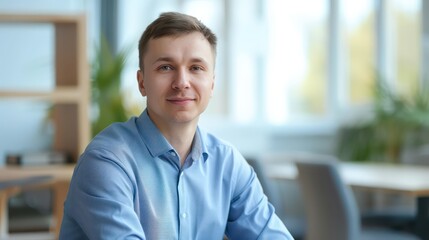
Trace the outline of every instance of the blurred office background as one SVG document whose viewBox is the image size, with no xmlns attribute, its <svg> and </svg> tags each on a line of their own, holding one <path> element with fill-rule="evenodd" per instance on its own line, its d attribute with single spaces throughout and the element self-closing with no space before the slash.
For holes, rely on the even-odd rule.
<svg viewBox="0 0 429 240">
<path fill-rule="evenodd" d="M 359 156 L 340 152 L 348 135 L 344 133 L 356 126 L 372 122 L 380 115 L 377 88 L 381 85 L 407 104 L 415 108 L 413 101 L 424 101 L 418 108 L 410 128 L 414 131 L 419 122 L 423 126 L 428 119 L 424 112 L 429 109 L 424 103 L 425 99 L 414 100 L 429 83 L 429 2 L 422 0 L 308 0 L 304 1 L 278 0 L 105 0 L 36 0 L 0 0 L 0 13 L 51 13 L 56 14 L 85 13 L 87 18 L 87 33 L 88 61 L 93 67 L 102 34 L 113 53 L 126 52 L 126 62 L 121 77 L 120 91 L 127 116 L 139 114 L 145 106 L 145 102 L 138 92 L 135 75 L 138 67 L 137 42 L 144 28 L 163 11 L 179 11 L 193 15 L 200 19 L 216 33 L 219 40 L 216 70 L 215 94 L 200 123 L 203 127 L 234 144 L 248 158 L 258 158 L 265 153 L 282 152 L 311 152 L 335 155 L 346 161 L 365 161 L 374 160 L 372 155 Z M 0 25 L 0 87 L 4 89 L 51 89 L 54 83 L 53 69 L 52 28 L 48 26 L 23 26 L 18 29 L 5 25 Z M 2 99 L 0 103 L 0 165 L 5 164 L 5 157 L 10 153 L 49 150 L 52 144 L 52 128 L 46 120 L 46 115 L 49 110 L 48 104 Z M 393 156 L 395 162 L 412 162 L 419 157 L 419 163 L 429 163 L 429 142 L 419 136 L 413 137 L 403 133 L 400 151 Z M 91 110 L 91 122 L 98 118 L 100 111 L 95 106 Z M 380 112 L 387 114 L 394 104 Z M 373 138 L 366 138 L 363 134 L 363 142 L 371 142 Z M 408 114 L 399 109 L 403 115 L 397 117 L 401 119 Z M 382 157 L 383 161 L 389 161 L 388 157 Z M 301 212 L 290 206 L 293 211 Z"/>
<path fill-rule="evenodd" d="M 346 124 L 361 121 L 372 117 L 375 85 L 378 80 L 386 82 L 390 88 L 406 97 L 411 97 L 429 78 L 429 70 L 425 65 L 429 58 L 428 2 L 420 0 L 372 0 L 354 1 L 332 0 L 289 1 L 273 0 L 238 0 L 222 1 L 218 0 L 110 1 L 87 0 L 73 1 L 52 1 L 46 0 L 30 1 L 21 0 L 17 1 L 0 1 L 0 11 L 6 12 L 51 13 L 86 13 L 88 26 L 88 61 L 93 63 L 101 32 L 106 35 L 112 49 L 117 52 L 126 49 L 130 49 L 122 76 L 121 89 L 125 96 L 124 103 L 127 113 L 138 114 L 145 104 L 137 89 L 135 75 L 138 65 L 137 41 L 146 25 L 164 11 L 179 11 L 195 15 L 213 29 L 220 39 L 217 59 L 215 95 L 202 119 L 202 125 L 233 143 L 246 155 L 254 155 L 262 151 L 297 150 L 337 153 L 337 130 Z M 47 26 L 23 26 L 21 30 L 2 25 L 0 69 L 2 76 L 0 83 L 1 88 L 44 89 L 51 88 L 53 84 L 53 67 L 52 30 Z M 8 152 L 35 150 L 50 147 L 49 128 L 44 122 L 46 106 L 38 104 L 30 106 L 22 103 L 10 104 L 2 100 L 0 104 L 2 115 L 0 146 L 0 164 Z M 96 118 L 97 110 L 93 108 L 92 117 Z"/>
</svg>

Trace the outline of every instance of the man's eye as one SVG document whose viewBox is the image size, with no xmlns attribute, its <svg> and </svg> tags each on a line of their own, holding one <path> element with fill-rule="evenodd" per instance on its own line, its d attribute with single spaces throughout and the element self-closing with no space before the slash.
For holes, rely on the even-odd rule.
<svg viewBox="0 0 429 240">
<path fill-rule="evenodd" d="M 192 66 L 191 69 L 193 71 L 200 71 L 204 70 L 204 68 L 200 66 Z"/>
<path fill-rule="evenodd" d="M 160 66 L 158 69 L 162 71 L 169 71 L 173 69 L 171 66 L 167 65 L 162 65 L 164 66 Z"/>
</svg>

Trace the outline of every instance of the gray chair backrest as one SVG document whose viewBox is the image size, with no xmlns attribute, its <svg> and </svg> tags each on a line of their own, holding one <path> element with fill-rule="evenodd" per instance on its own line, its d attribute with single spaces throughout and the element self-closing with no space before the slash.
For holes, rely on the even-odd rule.
<svg viewBox="0 0 429 240">
<path fill-rule="evenodd" d="M 273 186 L 265 172 L 263 164 L 259 160 L 251 158 L 246 158 L 246 159 L 249 164 L 254 170 L 262 187 L 265 194 L 270 202 L 276 207 L 276 211 L 279 210 L 279 204 L 280 198 L 279 194 Z"/>
<path fill-rule="evenodd" d="M 357 240 L 360 232 L 360 224 L 358 208 L 353 195 L 349 187 L 345 185 L 341 178 L 337 168 L 336 159 L 332 157 L 321 156 L 320 158 L 311 157 L 313 158 L 296 162 L 298 173 L 298 180 L 303 195 L 307 220 L 307 240 Z"/>
</svg>

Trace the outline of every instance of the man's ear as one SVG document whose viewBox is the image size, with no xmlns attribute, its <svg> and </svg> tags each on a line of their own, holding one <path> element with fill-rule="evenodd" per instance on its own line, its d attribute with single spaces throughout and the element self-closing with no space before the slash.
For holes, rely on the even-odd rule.
<svg viewBox="0 0 429 240">
<path fill-rule="evenodd" d="M 214 93 L 215 78 L 215 75 L 213 75 L 213 79 L 211 88 L 211 92 L 210 97 L 212 97 Z"/>
<path fill-rule="evenodd" d="M 144 81 L 143 72 L 142 70 L 138 70 L 137 73 L 137 77 L 138 87 L 140 92 L 142 96 L 146 96 L 146 93 L 144 85 Z"/>
</svg>

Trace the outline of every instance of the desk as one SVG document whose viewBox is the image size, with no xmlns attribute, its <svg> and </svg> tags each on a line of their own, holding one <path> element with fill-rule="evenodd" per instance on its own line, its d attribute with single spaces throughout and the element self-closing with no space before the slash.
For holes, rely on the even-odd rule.
<svg viewBox="0 0 429 240">
<path fill-rule="evenodd" d="M 429 167 L 422 166 L 402 165 L 379 164 L 340 163 L 339 168 L 340 174 L 346 184 L 355 188 L 361 188 L 369 190 L 386 191 L 409 195 L 417 198 L 416 234 L 424 240 L 429 240 Z M 269 163 L 267 166 L 267 175 L 272 178 L 281 179 L 287 179 L 291 180 L 295 179 L 298 173 L 296 166 L 292 163 L 289 162 L 285 163 Z"/>
<path fill-rule="evenodd" d="M 10 196 L 27 189 L 44 188 L 52 188 L 54 196 L 53 206 L 54 222 L 51 227 L 50 232 L 57 236 L 58 236 L 63 214 L 63 204 L 68 190 L 68 186 L 74 169 L 74 165 L 51 165 L 53 166 L 33 167 L 27 167 L 9 166 L 0 168 L 0 240 L 7 239 L 8 233 L 8 224 L 7 203 Z"/>
</svg>

